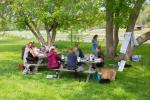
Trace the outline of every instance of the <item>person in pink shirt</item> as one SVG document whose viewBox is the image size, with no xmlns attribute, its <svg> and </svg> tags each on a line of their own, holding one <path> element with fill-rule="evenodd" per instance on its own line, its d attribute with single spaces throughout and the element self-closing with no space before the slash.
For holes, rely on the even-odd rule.
<svg viewBox="0 0 150 100">
<path fill-rule="evenodd" d="M 50 50 L 47 56 L 48 62 L 48 69 L 59 69 L 61 65 L 60 60 L 61 62 L 61 58 L 57 53 L 55 49 L 56 48 L 52 46 L 50 49 Z"/>
</svg>

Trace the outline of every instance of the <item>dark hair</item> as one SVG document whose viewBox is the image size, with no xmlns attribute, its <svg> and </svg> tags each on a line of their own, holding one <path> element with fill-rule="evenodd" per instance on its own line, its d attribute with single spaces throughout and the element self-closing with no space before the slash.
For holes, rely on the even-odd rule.
<svg viewBox="0 0 150 100">
<path fill-rule="evenodd" d="M 49 51 L 54 51 L 56 49 L 53 48 Z"/>
<path fill-rule="evenodd" d="M 74 49 L 73 48 L 69 48 L 68 51 L 72 51 L 70 52 L 75 53 Z"/>
<path fill-rule="evenodd" d="M 97 34 L 93 36 L 93 39 L 95 39 L 99 36 Z"/>
</svg>

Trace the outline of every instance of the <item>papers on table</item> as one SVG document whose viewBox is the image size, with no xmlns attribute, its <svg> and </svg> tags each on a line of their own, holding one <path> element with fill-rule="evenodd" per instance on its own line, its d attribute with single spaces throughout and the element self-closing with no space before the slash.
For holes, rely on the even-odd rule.
<svg viewBox="0 0 150 100">
<path fill-rule="evenodd" d="M 93 58 L 93 60 L 90 60 L 78 58 L 79 59 L 76 61 L 80 62 L 87 62 L 96 63 L 100 63 L 104 60 L 103 59 L 99 58 Z"/>
<path fill-rule="evenodd" d="M 93 61 L 96 63 L 98 63 L 103 61 L 103 59 L 99 58 L 98 58 Z"/>
</svg>

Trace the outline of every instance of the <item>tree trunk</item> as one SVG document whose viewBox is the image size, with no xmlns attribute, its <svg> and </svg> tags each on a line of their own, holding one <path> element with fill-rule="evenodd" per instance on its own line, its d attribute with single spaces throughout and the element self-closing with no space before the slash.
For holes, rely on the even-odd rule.
<svg viewBox="0 0 150 100">
<path fill-rule="evenodd" d="M 38 35 L 32 26 L 31 24 L 30 26 L 30 23 L 26 21 L 25 22 L 26 24 L 33 34 L 39 42 L 41 46 L 44 45 L 45 45 L 45 43 Z"/>
<path fill-rule="evenodd" d="M 55 41 L 56 33 L 56 26 L 54 26 L 52 30 L 52 43 L 56 42 Z"/>
<path fill-rule="evenodd" d="M 47 44 L 49 48 L 52 44 L 51 40 L 52 38 L 50 33 L 52 29 L 53 26 L 51 26 L 50 30 L 46 21 L 44 24 L 45 24 L 45 28 L 47 35 Z"/>
<path fill-rule="evenodd" d="M 129 17 L 129 19 L 127 27 L 126 32 L 132 32 L 133 33 L 136 22 L 138 17 L 143 4 L 145 0 L 137 0 L 133 8 Z M 126 60 L 130 58 L 131 58 L 131 57 L 133 53 L 132 54 L 133 49 L 129 43 L 127 54 L 126 55 L 122 54 L 120 55 L 121 59 L 125 59 Z"/>
<path fill-rule="evenodd" d="M 50 32 L 48 32 L 47 35 L 47 44 L 49 48 L 51 45 L 52 45 Z"/>
<path fill-rule="evenodd" d="M 140 45 L 147 41 L 148 40 L 150 40 L 150 31 L 147 32 L 143 34 L 138 37 L 136 38 L 138 39 L 136 39 L 139 45 Z"/>
<path fill-rule="evenodd" d="M 148 40 L 150 40 L 150 31 L 147 32 L 143 34 L 138 37 L 136 38 L 138 39 L 136 39 L 139 45 L 138 46 L 142 44 Z M 129 51 L 127 56 L 126 54 L 126 59 L 130 59 L 132 57 L 129 55 L 132 55 L 134 48 L 134 47 L 129 46 L 130 53 Z"/>
<path fill-rule="evenodd" d="M 37 34 L 38 34 L 39 37 L 42 42 L 42 45 L 45 46 L 46 46 L 46 43 L 43 37 L 40 32 L 38 27 L 37 26 L 33 20 L 32 22 L 31 22 L 35 29 Z"/>
<path fill-rule="evenodd" d="M 112 50 L 113 48 L 113 20 L 114 16 L 113 7 L 114 0 L 106 0 L 106 42 L 107 54 L 108 56 L 112 56 L 113 54 Z"/>
<path fill-rule="evenodd" d="M 113 47 L 114 55 L 114 56 L 117 55 L 117 49 L 119 41 L 119 37 L 118 34 L 119 30 L 119 26 L 115 26 L 114 31 L 114 47 L 113 45 L 114 49 Z"/>
<path fill-rule="evenodd" d="M 128 23 L 127 27 L 126 32 L 133 32 L 134 30 L 135 25 L 138 17 L 143 4 L 145 0 L 137 0 L 132 11 L 131 12 Z"/>
</svg>

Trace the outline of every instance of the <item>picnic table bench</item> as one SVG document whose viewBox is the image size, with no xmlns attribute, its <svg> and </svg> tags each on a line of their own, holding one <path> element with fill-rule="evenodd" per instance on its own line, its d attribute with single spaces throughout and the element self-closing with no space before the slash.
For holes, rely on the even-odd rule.
<svg viewBox="0 0 150 100">
<path fill-rule="evenodd" d="M 88 82 L 92 73 L 93 74 L 97 71 L 93 70 L 86 70 L 84 71 L 80 71 L 77 73 L 81 73 L 88 74 L 86 80 L 86 82 Z M 50 70 L 64 72 L 74 72 L 74 73 L 78 71 L 72 70 L 70 70 L 66 68 L 60 68 L 58 69 L 50 69 Z"/>
<path fill-rule="evenodd" d="M 85 60 L 80 62 L 88 63 L 89 67 L 88 69 L 83 71 L 79 71 L 79 73 L 83 73 L 87 74 L 86 81 L 87 83 L 89 80 L 91 75 L 95 73 L 97 71 L 93 69 L 92 68 L 92 64 L 94 63 L 98 63 L 93 61 L 87 61 Z M 37 71 L 40 66 L 47 66 L 47 65 L 45 62 L 43 65 L 42 60 L 42 59 L 46 57 L 44 56 L 39 56 L 39 62 L 38 60 L 37 64 L 28 64 L 28 68 L 30 66 L 35 66 L 36 67 L 35 70 Z M 64 64 L 58 69 L 50 69 L 50 70 L 64 72 L 78 72 L 74 70 L 70 70 L 66 68 L 63 67 L 65 67 Z"/>
</svg>

